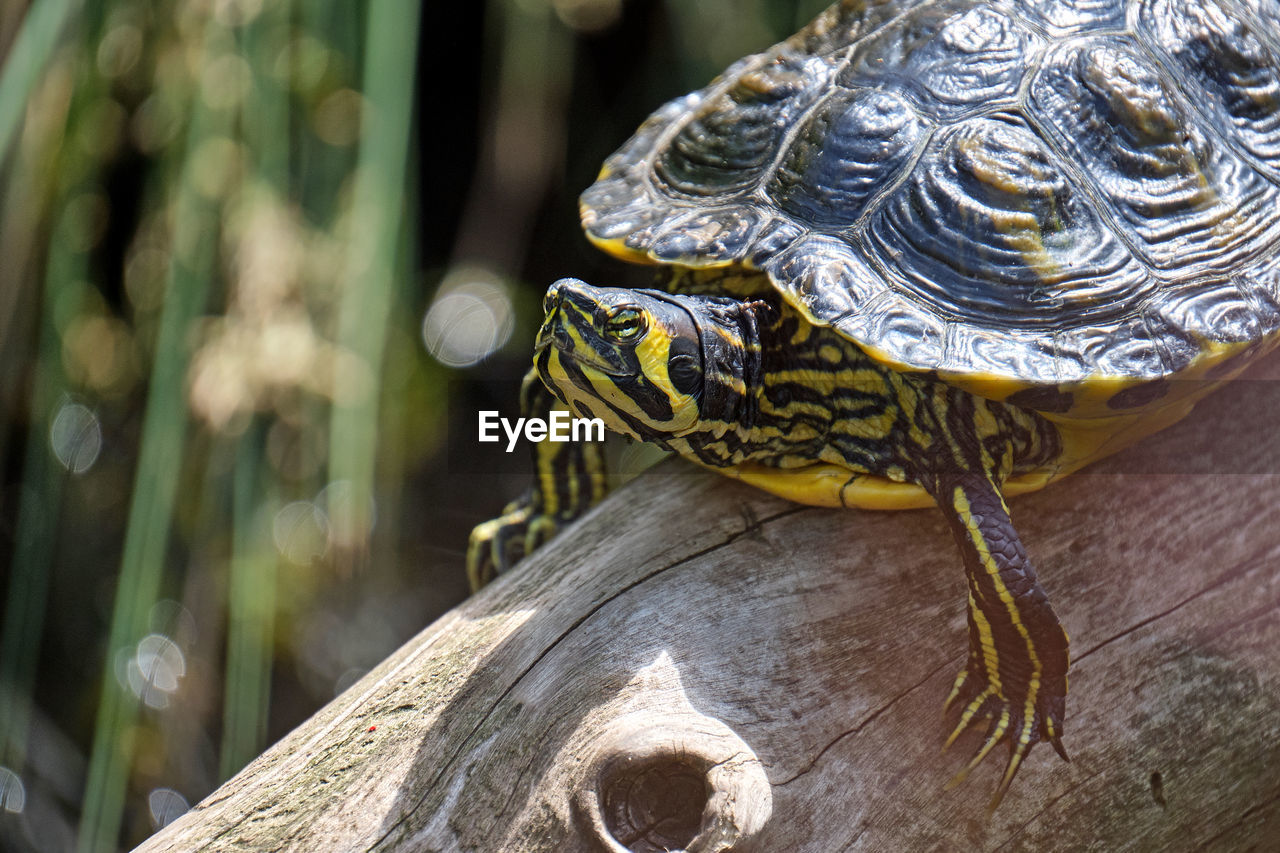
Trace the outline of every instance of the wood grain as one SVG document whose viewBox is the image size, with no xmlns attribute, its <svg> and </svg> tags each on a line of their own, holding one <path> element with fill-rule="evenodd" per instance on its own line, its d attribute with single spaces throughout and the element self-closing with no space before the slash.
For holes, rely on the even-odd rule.
<svg viewBox="0 0 1280 853">
<path fill-rule="evenodd" d="M 1064 764 L 1047 746 L 1035 749 L 1001 808 L 988 820 L 984 807 L 1003 767 L 1003 748 L 956 790 L 943 788 L 979 743 L 973 732 L 944 754 L 941 704 L 965 656 L 964 583 L 959 557 L 938 512 L 841 512 L 799 507 L 674 461 L 626 486 L 532 559 L 435 623 L 186 815 L 142 845 L 142 850 L 646 850 L 645 841 L 697 836 L 688 849 L 786 851 L 933 849 L 1262 849 L 1280 839 L 1280 388 L 1273 359 L 1202 404 L 1192 418 L 1090 471 L 1013 502 L 1011 510 L 1073 644 L 1065 741 L 1073 760 Z"/>
</svg>

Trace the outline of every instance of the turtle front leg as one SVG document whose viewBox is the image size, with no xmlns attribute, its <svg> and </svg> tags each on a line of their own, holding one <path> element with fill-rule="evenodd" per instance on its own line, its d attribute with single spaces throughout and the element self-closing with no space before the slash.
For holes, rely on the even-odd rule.
<svg viewBox="0 0 1280 853">
<path fill-rule="evenodd" d="M 605 468 L 602 445 L 590 442 L 544 442 L 531 443 L 535 480 L 523 495 L 505 507 L 501 516 L 478 525 L 471 532 L 467 555 L 467 575 L 473 593 L 556 535 L 566 525 L 602 499 L 606 491 Z M 566 408 L 543 385 L 532 368 L 524 378 L 521 390 L 521 416 L 549 420 L 550 412 Z"/>
<path fill-rule="evenodd" d="M 985 742 L 951 784 L 959 784 L 1001 740 L 1010 743 L 1010 758 L 989 808 L 994 810 L 1007 791 L 1022 761 L 1034 745 L 1046 739 L 1064 759 L 1068 759 L 1061 742 L 1067 685 L 1068 641 L 1014 528 L 1000 490 L 991 477 L 981 473 L 963 472 L 938 477 L 932 490 L 962 552 L 968 584 L 969 654 L 945 707 L 962 706 L 960 721 L 947 741 L 947 747 L 969 726 L 980 720 L 990 720 Z"/>
</svg>

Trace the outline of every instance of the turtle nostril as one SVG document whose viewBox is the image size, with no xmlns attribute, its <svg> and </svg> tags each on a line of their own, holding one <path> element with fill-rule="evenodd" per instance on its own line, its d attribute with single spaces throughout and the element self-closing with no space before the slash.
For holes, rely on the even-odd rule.
<svg viewBox="0 0 1280 853">
<path fill-rule="evenodd" d="M 559 281 L 549 287 L 545 295 L 542 303 L 542 307 L 545 314 L 549 315 L 554 311 L 560 300 Z"/>
<path fill-rule="evenodd" d="M 576 284 L 582 284 L 575 279 L 571 278 L 563 278 L 556 281 L 549 286 L 543 301 L 543 308 L 545 313 L 550 314 L 554 309 L 564 299 L 564 291 Z"/>
</svg>

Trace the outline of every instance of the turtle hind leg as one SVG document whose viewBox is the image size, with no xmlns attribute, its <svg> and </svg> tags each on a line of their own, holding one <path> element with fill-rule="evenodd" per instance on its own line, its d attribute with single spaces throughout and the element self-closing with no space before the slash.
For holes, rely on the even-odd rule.
<svg viewBox="0 0 1280 853">
<path fill-rule="evenodd" d="M 1001 494 L 993 479 L 984 473 L 960 472 L 937 477 L 933 491 L 963 555 L 968 587 L 969 655 L 947 701 L 947 708 L 960 707 L 960 718 L 947 743 L 948 747 L 966 728 L 985 720 L 989 726 L 983 745 L 950 784 L 958 784 L 1001 742 L 1009 743 L 1009 760 L 989 808 L 996 809 L 1029 751 L 1042 740 L 1050 742 L 1063 758 L 1067 757 L 1061 742 L 1067 685 L 1068 641 L 1018 537 Z"/>
<path fill-rule="evenodd" d="M 534 469 L 534 482 L 524 495 L 507 505 L 500 516 L 476 526 L 471 532 L 466 561 L 468 580 L 473 592 L 478 590 L 552 538 L 565 526 L 603 498 L 606 488 L 603 445 L 591 442 L 543 442 L 531 443 Z M 525 417 L 538 417 L 548 420 L 551 412 L 564 407 L 544 386 L 533 369 L 523 379 L 521 391 L 521 414 Z"/>
</svg>

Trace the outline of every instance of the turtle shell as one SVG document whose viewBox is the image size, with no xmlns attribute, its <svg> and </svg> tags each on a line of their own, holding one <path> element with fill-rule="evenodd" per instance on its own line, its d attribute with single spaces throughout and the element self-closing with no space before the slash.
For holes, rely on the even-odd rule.
<svg viewBox="0 0 1280 853">
<path fill-rule="evenodd" d="M 1101 411 L 1145 406 L 1173 378 L 1223 377 L 1275 342 L 1280 323 L 1280 38 L 1280 0 L 1023 0 L 1019 2 L 848 0 L 831 7 L 790 40 L 735 64 L 707 88 L 666 104 L 607 162 L 597 182 L 582 195 L 583 224 L 592 241 L 628 260 L 698 267 L 738 265 L 764 271 L 789 303 L 814 323 L 831 326 L 884 362 L 904 370 L 929 370 L 977 393 L 1053 412 L 1081 414 L 1088 396 Z"/>
</svg>

